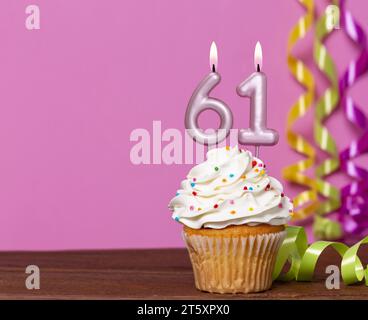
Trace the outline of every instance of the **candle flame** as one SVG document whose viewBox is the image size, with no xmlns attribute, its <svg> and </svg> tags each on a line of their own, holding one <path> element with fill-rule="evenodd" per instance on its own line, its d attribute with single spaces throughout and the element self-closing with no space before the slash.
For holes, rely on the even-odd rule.
<svg viewBox="0 0 368 320">
<path fill-rule="evenodd" d="M 217 47 L 215 42 L 213 41 L 210 48 L 210 68 L 212 71 L 216 71 L 217 70 L 218 60 Z"/>
<path fill-rule="evenodd" d="M 258 71 L 259 68 L 259 72 L 262 68 L 262 48 L 260 42 L 258 41 L 255 47 L 254 55 L 254 59 L 255 69 Z"/>
</svg>

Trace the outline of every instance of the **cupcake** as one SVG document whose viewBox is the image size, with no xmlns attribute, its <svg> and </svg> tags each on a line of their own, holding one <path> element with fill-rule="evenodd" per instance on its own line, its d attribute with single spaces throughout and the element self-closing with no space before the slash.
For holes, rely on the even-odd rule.
<svg viewBox="0 0 368 320">
<path fill-rule="evenodd" d="M 278 180 L 267 175 L 265 165 L 261 160 L 255 157 L 248 150 L 241 150 L 237 147 L 232 148 L 227 147 L 209 150 L 206 161 L 192 168 L 175 196 L 169 204 L 173 219 L 183 224 L 183 235 L 193 267 L 196 288 L 203 291 L 218 293 L 240 293 L 259 292 L 269 289 L 272 284 L 272 274 L 278 250 L 285 236 L 285 225 L 290 218 L 293 208 L 291 201 L 284 195 L 282 186 Z"/>
</svg>

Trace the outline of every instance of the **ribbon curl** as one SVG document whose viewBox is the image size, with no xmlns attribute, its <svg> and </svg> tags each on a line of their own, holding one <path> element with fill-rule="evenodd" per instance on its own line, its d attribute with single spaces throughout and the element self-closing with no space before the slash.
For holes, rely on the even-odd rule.
<svg viewBox="0 0 368 320">
<path fill-rule="evenodd" d="M 317 191 L 316 181 L 306 175 L 305 171 L 313 166 L 315 161 L 315 151 L 312 145 L 301 135 L 294 132 L 293 127 L 294 123 L 300 118 L 304 116 L 311 107 L 313 103 L 315 86 L 312 74 L 302 61 L 294 57 L 291 52 L 296 43 L 305 36 L 306 32 L 310 29 L 313 23 L 314 9 L 314 0 L 297 0 L 306 8 L 306 14 L 299 19 L 298 23 L 294 26 L 289 35 L 287 49 L 287 63 L 290 72 L 293 76 L 306 90 L 299 98 L 297 102 L 292 106 L 287 116 L 286 133 L 288 143 L 292 149 L 305 156 L 306 158 L 284 168 L 283 173 L 284 179 L 307 188 L 307 189 L 295 196 L 293 200 L 295 209 L 293 219 L 303 219 L 313 214 L 318 206 Z"/>
<path fill-rule="evenodd" d="M 319 148 L 328 154 L 329 158 L 325 159 L 321 164 L 317 166 L 315 172 L 317 179 L 317 185 L 318 193 L 322 195 L 325 199 L 319 206 L 317 210 L 317 214 L 324 215 L 335 211 L 340 208 L 340 192 L 338 188 L 326 181 L 326 177 L 337 171 L 340 165 L 339 156 L 336 144 L 332 136 L 324 124 L 327 119 L 333 112 L 337 108 L 339 100 L 339 89 L 336 69 L 332 59 L 323 43 L 326 39 L 334 30 L 328 26 L 327 21 L 328 17 L 326 12 L 316 23 L 314 49 L 314 59 L 319 69 L 326 77 L 329 81 L 330 85 L 321 96 L 316 103 L 316 107 L 314 131 L 314 135 L 315 141 Z M 334 226 L 333 233 L 327 233 L 320 235 L 323 238 L 330 239 L 341 236 L 340 226 L 335 224 L 331 220 L 331 225 Z M 322 229 L 318 227 L 319 220 L 315 220 L 315 229 Z"/>
<path fill-rule="evenodd" d="M 346 245 L 340 242 L 318 241 L 312 244 L 308 247 L 307 237 L 304 228 L 295 226 L 287 226 L 287 235 L 278 253 L 273 273 L 273 279 L 283 281 L 311 281 L 313 277 L 314 272 L 318 259 L 326 248 L 331 247 L 342 257 L 341 266 L 341 275 L 344 283 L 348 285 L 360 282 L 365 278 L 365 285 L 368 286 L 368 267 L 364 268 L 362 263 L 358 255 L 358 251 L 361 245 L 368 244 L 368 235 L 350 248 Z M 287 272 L 282 274 L 282 271 L 288 260 L 291 265 Z"/>
<path fill-rule="evenodd" d="M 352 160 L 368 152 L 368 120 L 362 109 L 353 100 L 348 94 L 348 89 L 353 86 L 360 77 L 368 71 L 368 62 L 367 39 L 363 29 L 354 19 L 349 11 L 345 9 L 346 0 L 340 0 L 341 26 L 344 31 L 353 43 L 360 48 L 360 53 L 358 57 L 355 61 L 351 61 L 348 68 L 343 74 L 339 82 L 341 100 L 340 104 L 348 121 L 352 123 L 354 127 L 363 131 L 360 137 L 351 143 L 347 148 L 340 152 L 341 167 L 344 172 L 355 181 L 345 186 L 341 190 L 342 204 L 339 213 L 339 219 L 343 225 L 346 235 L 355 235 L 359 236 L 367 231 L 368 227 L 368 185 L 366 182 L 368 178 L 368 170 L 355 164 Z"/>
</svg>

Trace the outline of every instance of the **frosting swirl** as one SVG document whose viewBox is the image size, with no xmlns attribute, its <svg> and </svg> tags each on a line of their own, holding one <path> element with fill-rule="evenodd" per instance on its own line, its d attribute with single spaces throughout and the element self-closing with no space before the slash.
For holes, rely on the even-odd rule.
<svg viewBox="0 0 368 320">
<path fill-rule="evenodd" d="M 284 196 L 282 184 L 274 178 L 267 175 L 264 163 L 260 159 L 253 157 L 250 151 L 240 150 L 237 146 L 233 148 L 226 147 L 209 150 L 206 161 L 192 168 L 188 174 L 186 180 L 182 181 L 181 186 L 176 195 L 169 203 L 169 208 L 173 213 L 172 218 L 193 229 L 206 228 L 220 229 L 230 225 L 239 225 L 243 224 L 254 225 L 262 223 L 277 225 L 286 224 L 292 214 L 293 206 L 288 197 Z"/>
</svg>

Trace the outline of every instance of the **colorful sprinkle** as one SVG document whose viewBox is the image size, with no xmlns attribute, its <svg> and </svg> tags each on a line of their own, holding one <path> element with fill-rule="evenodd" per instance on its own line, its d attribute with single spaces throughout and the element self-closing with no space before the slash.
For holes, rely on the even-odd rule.
<svg viewBox="0 0 368 320">
<path fill-rule="evenodd" d="M 203 209 L 199 207 L 197 210 L 200 211 Z"/>
<path fill-rule="evenodd" d="M 193 191 L 192 193 L 195 197 L 197 194 L 197 192 Z"/>
<path fill-rule="evenodd" d="M 214 170 L 217 171 L 220 169 L 216 166 L 215 168 L 214 166 Z"/>
<path fill-rule="evenodd" d="M 284 208 L 283 207 L 282 203 L 279 203 L 278 207 L 280 208 Z"/>
<path fill-rule="evenodd" d="M 230 204 L 233 205 L 234 204 L 234 200 L 230 200 Z"/>
<path fill-rule="evenodd" d="M 281 193 L 281 197 L 284 197 L 285 196 L 284 193 Z"/>
<path fill-rule="evenodd" d="M 253 187 L 249 187 L 249 190 L 252 191 L 253 189 Z"/>
<path fill-rule="evenodd" d="M 247 186 L 244 186 L 243 190 L 248 190 Z"/>
<path fill-rule="evenodd" d="M 253 207 L 249 207 L 248 209 L 249 211 L 253 211 L 254 210 Z"/>
<path fill-rule="evenodd" d="M 195 185 L 194 181 L 193 183 L 192 181 L 191 186 L 194 187 Z"/>
<path fill-rule="evenodd" d="M 195 178 L 193 178 L 193 182 L 196 182 L 197 179 Z"/>
<path fill-rule="evenodd" d="M 214 207 L 216 210 L 218 208 L 218 204 L 215 204 Z"/>
<path fill-rule="evenodd" d="M 226 146 L 226 150 L 229 151 L 230 149 L 230 147 L 228 146 Z"/>
<path fill-rule="evenodd" d="M 230 213 L 231 214 L 235 214 L 237 212 L 235 210 L 231 210 Z"/>
<path fill-rule="evenodd" d="M 257 165 L 257 161 L 253 160 L 252 163 L 252 167 L 255 167 Z"/>
<path fill-rule="evenodd" d="M 178 221 L 179 221 L 179 217 L 175 217 L 175 220 Z"/>
<path fill-rule="evenodd" d="M 241 177 L 242 179 L 246 179 L 246 175 L 242 175 Z"/>
<path fill-rule="evenodd" d="M 265 170 L 261 170 L 260 174 L 263 175 L 265 174 Z"/>
<path fill-rule="evenodd" d="M 225 183 L 228 181 L 226 179 L 222 179 L 222 182 Z"/>
<path fill-rule="evenodd" d="M 181 194 L 178 192 L 177 191 L 176 196 L 179 196 Z"/>
<path fill-rule="evenodd" d="M 232 174 L 229 174 L 229 177 L 232 178 L 234 177 L 234 174 L 230 173 Z"/>
<path fill-rule="evenodd" d="M 194 206 L 190 206 L 189 210 L 190 209 L 192 212 L 194 210 Z"/>
<path fill-rule="evenodd" d="M 255 172 L 259 172 L 259 169 L 255 169 Z"/>
</svg>

